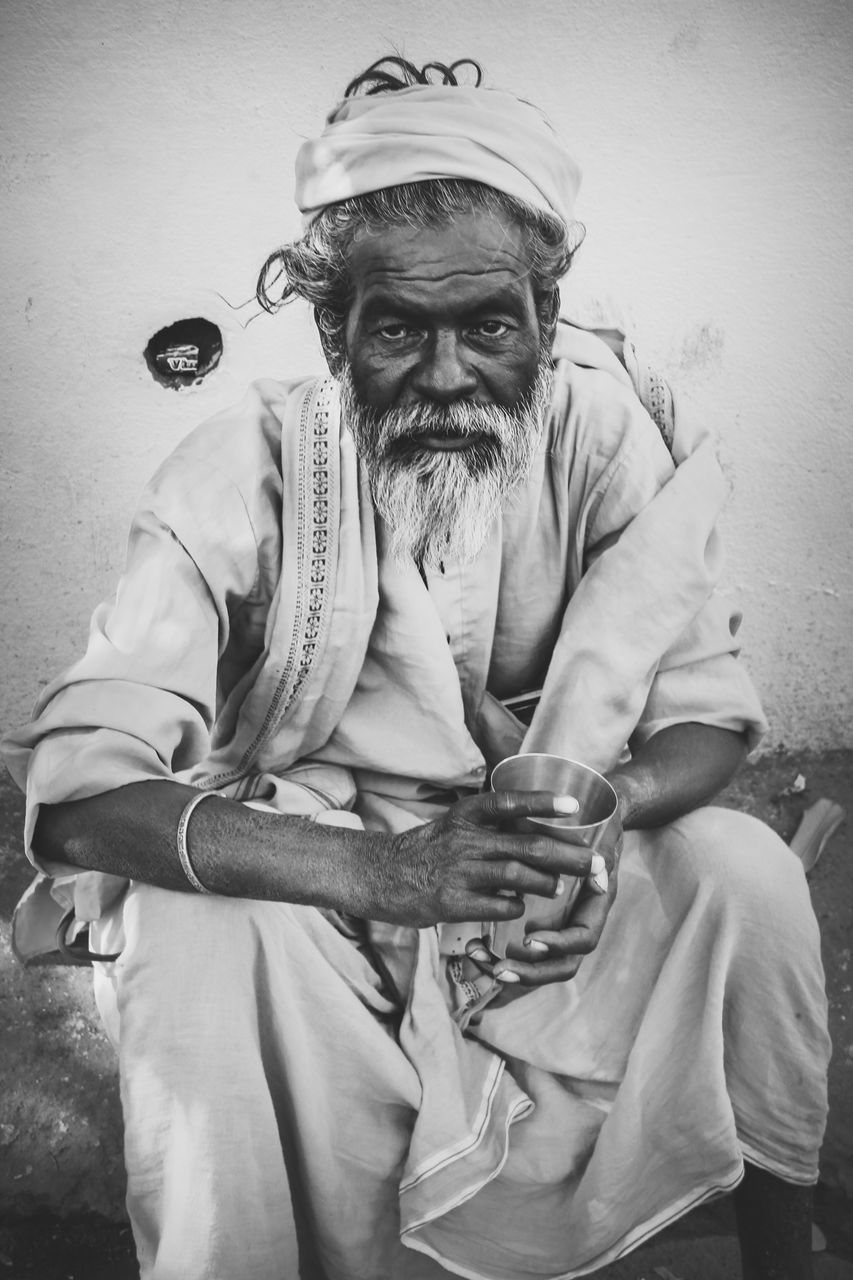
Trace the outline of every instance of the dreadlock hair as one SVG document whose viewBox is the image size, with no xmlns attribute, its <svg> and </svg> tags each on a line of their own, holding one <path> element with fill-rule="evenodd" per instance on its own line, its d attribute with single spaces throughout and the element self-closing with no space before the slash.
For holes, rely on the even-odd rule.
<svg viewBox="0 0 853 1280">
<path fill-rule="evenodd" d="M 333 372 L 338 372 L 344 359 L 346 317 L 353 296 L 348 259 L 357 233 L 380 234 L 392 226 L 420 231 L 450 224 L 457 216 L 479 211 L 508 219 L 521 229 L 528 251 L 534 297 L 544 340 L 549 342 L 559 312 L 559 279 L 565 275 L 583 238 L 583 224 L 566 225 L 559 217 L 528 205 L 524 201 L 477 181 L 453 178 L 438 178 L 384 188 L 329 205 L 315 218 L 299 240 L 272 251 L 261 269 L 257 284 L 257 298 L 264 311 L 273 312 L 296 296 L 305 299 L 312 307 L 328 363 Z M 471 67 L 476 77 L 473 87 L 481 87 L 483 73 L 479 63 L 466 57 L 448 65 L 433 60 L 420 68 L 401 56 L 389 56 L 373 64 L 349 83 L 343 97 L 391 92 L 421 84 L 459 85 L 457 70 Z"/>
<path fill-rule="evenodd" d="M 374 63 L 350 82 L 344 93 L 345 99 L 360 94 L 370 96 L 378 93 L 397 90 L 418 85 L 440 84 L 458 87 L 460 83 L 456 75 L 457 69 L 467 66 L 473 68 L 476 76 L 473 88 L 481 86 L 483 75 L 482 68 L 475 60 L 467 58 L 457 60 L 448 66 L 437 61 L 426 63 L 420 70 L 410 61 L 398 55 L 384 57 Z"/>
</svg>

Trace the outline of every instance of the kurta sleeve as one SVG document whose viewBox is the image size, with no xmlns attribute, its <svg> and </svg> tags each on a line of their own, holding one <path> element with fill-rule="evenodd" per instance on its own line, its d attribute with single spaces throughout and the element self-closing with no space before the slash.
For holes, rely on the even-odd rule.
<svg viewBox="0 0 853 1280">
<path fill-rule="evenodd" d="M 27 792 L 27 849 L 32 861 L 31 838 L 40 805 L 78 799 L 142 780 L 171 778 L 205 756 L 217 707 L 219 660 L 229 644 L 232 617 L 257 585 L 258 551 L 254 529 L 239 491 L 218 466 L 197 457 L 191 447 L 189 459 L 181 450 L 165 464 L 145 493 L 130 530 L 126 567 L 114 600 L 95 609 L 86 655 L 42 692 L 31 723 L 5 740 L 4 754 L 13 777 Z M 54 876 L 70 869 L 52 866 L 41 868 Z"/>
<path fill-rule="evenodd" d="M 599 505 L 586 533 L 585 566 L 588 573 L 602 556 L 621 555 L 616 549 L 633 521 L 649 517 L 659 505 L 659 497 L 681 485 L 684 491 L 656 525 L 657 539 L 645 545 L 642 554 L 634 559 L 635 591 L 623 593 L 618 605 L 629 616 L 634 642 L 642 650 L 647 627 L 656 627 L 671 603 L 696 602 L 682 614 L 684 624 L 653 667 L 645 704 L 629 741 L 634 749 L 671 724 L 694 722 L 744 733 L 752 751 L 768 728 L 756 690 L 738 655 L 737 633 L 742 615 L 719 590 L 725 556 L 716 523 L 720 474 L 711 442 L 690 422 L 690 448 L 682 451 L 678 467 L 662 475 L 660 469 L 664 449 L 643 423 L 633 423 L 632 446 L 625 460 L 611 466 Z"/>
<path fill-rule="evenodd" d="M 737 662 L 728 608 L 716 592 L 724 560 L 716 525 L 727 491 L 710 439 L 701 438 L 675 467 L 656 427 L 631 392 L 603 373 L 570 370 L 564 432 L 570 464 L 566 484 L 571 553 L 567 571 L 569 598 L 546 678 L 542 699 L 522 749 L 558 751 L 604 769 L 612 767 L 628 740 L 641 742 L 667 724 L 693 720 L 748 731 L 753 745 L 765 727 L 753 686 Z M 559 457 L 554 454 L 555 477 L 560 480 Z"/>
<path fill-rule="evenodd" d="M 740 616 L 721 595 L 715 593 L 663 657 L 654 676 L 646 703 L 630 743 L 636 749 L 665 727 L 686 722 L 700 723 L 745 734 L 750 752 L 756 748 L 768 727 L 757 692 L 747 671 L 739 659 L 739 649 L 735 638 Z"/>
</svg>

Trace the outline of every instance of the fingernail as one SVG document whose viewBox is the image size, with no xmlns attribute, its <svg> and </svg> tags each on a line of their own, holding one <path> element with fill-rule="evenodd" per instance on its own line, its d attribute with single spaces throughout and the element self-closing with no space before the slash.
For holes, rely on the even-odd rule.
<svg viewBox="0 0 853 1280">
<path fill-rule="evenodd" d="M 604 857 L 597 853 L 592 855 L 590 870 L 591 875 L 597 875 L 606 869 L 606 865 Z"/>
<path fill-rule="evenodd" d="M 603 870 L 595 874 L 591 874 L 588 878 L 588 882 L 591 888 L 597 893 L 602 894 L 607 892 L 609 883 L 607 870 Z"/>
<path fill-rule="evenodd" d="M 523 945 L 531 951 L 538 953 L 546 953 L 549 949 L 547 944 L 536 939 L 528 938 L 524 940 Z"/>
<path fill-rule="evenodd" d="M 499 981 L 510 984 L 514 984 L 519 982 L 520 978 L 518 974 L 512 971 L 505 970 L 494 975 Z"/>
<path fill-rule="evenodd" d="M 555 796 L 553 803 L 554 812 L 566 815 L 575 815 L 579 810 L 579 802 L 573 795 Z"/>
<path fill-rule="evenodd" d="M 476 946 L 467 950 L 467 955 L 472 959 L 481 963 L 488 963 L 490 959 L 489 954 L 485 948 Z"/>
<path fill-rule="evenodd" d="M 558 879 L 556 887 L 554 892 L 554 896 L 558 896 L 562 895 L 565 891 L 565 885 L 564 881 L 562 877 Z"/>
</svg>

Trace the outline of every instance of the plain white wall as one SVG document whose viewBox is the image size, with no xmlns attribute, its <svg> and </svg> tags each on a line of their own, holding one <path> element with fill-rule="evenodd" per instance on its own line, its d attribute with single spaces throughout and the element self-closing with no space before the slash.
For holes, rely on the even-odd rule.
<svg viewBox="0 0 853 1280">
<path fill-rule="evenodd" d="M 114 589 L 133 501 L 155 465 L 196 422 L 238 397 L 249 378 L 320 371 L 320 355 L 303 308 L 253 320 L 250 300 L 258 267 L 271 248 L 299 232 L 291 197 L 293 156 L 353 74 L 395 46 L 419 61 L 475 56 L 495 83 L 534 99 L 550 114 L 586 171 L 578 210 L 589 231 L 565 302 L 619 307 L 641 346 L 719 430 L 721 455 L 736 488 L 726 516 L 729 587 L 745 606 L 744 653 L 775 725 L 770 741 L 796 748 L 853 745 L 853 643 L 850 546 L 853 451 L 849 442 L 853 292 L 850 63 L 853 50 L 853 8 L 844 0 L 722 0 L 713 6 L 674 0 L 530 0 L 440 0 L 406 7 L 395 0 L 310 5 L 292 0 L 186 0 L 170 5 L 133 0 L 5 0 L 0 9 L 3 227 L 2 234 L 2 582 L 0 730 L 25 718 L 38 687 L 80 652 L 92 606 Z M 176 393 L 155 384 L 141 359 L 147 339 L 164 324 L 199 312 L 223 327 L 226 349 L 220 368 L 195 390 Z"/>
</svg>

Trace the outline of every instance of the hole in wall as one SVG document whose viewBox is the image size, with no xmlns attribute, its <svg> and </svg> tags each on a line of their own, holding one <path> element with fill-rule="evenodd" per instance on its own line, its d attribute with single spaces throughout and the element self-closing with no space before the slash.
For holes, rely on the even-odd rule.
<svg viewBox="0 0 853 1280">
<path fill-rule="evenodd" d="M 157 331 L 150 339 L 143 353 L 146 364 L 153 377 L 160 385 L 176 390 L 199 384 L 219 363 L 223 350 L 222 333 L 217 325 L 201 316 L 177 321 Z"/>
</svg>

